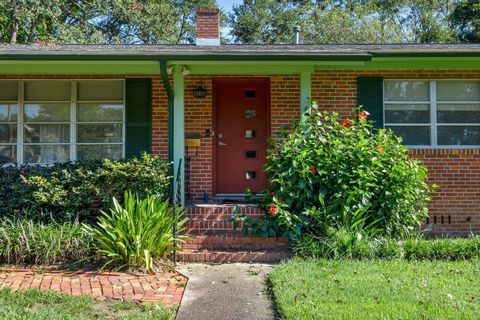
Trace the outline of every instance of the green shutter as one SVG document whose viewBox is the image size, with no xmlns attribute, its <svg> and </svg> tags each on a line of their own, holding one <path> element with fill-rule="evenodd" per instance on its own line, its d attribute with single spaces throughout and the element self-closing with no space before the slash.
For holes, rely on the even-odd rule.
<svg viewBox="0 0 480 320">
<path fill-rule="evenodd" d="M 126 79 L 126 137 L 125 154 L 127 158 L 141 155 L 142 151 L 151 152 L 151 79 Z"/>
<path fill-rule="evenodd" d="M 383 128 L 384 123 L 383 114 L 383 78 L 379 77 L 357 77 L 357 105 L 363 105 L 364 110 L 368 111 L 370 114 L 369 119 L 375 121 L 375 128 Z"/>
</svg>

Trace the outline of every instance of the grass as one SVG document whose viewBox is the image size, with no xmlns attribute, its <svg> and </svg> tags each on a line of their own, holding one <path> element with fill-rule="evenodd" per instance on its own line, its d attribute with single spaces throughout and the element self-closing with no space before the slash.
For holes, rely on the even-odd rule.
<svg viewBox="0 0 480 320">
<path fill-rule="evenodd" d="M 348 260 L 312 260 L 294 259 L 282 264 L 273 271 L 270 277 L 273 295 L 282 319 L 420 319 L 480 319 L 480 264 L 478 260 L 462 261 L 430 261 L 380 260 L 376 261 Z"/>
<path fill-rule="evenodd" d="M 91 296 L 76 296 L 64 295 L 51 291 L 40 291 L 35 289 L 23 291 L 13 291 L 3 288 L 0 292 L 0 319 L 19 320 L 79 320 L 102 319 L 121 319 L 138 320 L 142 319 L 163 320 L 173 320 L 175 311 L 167 308 L 161 304 L 146 304 L 136 305 L 132 303 L 118 302 L 95 301 Z"/>
</svg>

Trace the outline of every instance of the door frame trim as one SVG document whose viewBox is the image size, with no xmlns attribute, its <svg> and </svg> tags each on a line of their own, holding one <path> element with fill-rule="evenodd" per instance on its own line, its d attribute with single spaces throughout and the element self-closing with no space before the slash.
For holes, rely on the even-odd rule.
<svg viewBox="0 0 480 320">
<path fill-rule="evenodd" d="M 214 133 L 212 140 L 212 196 L 217 195 L 217 151 L 218 147 L 217 132 L 217 101 L 218 83 L 241 82 L 264 83 L 266 86 L 266 124 L 265 122 L 266 130 L 266 151 L 268 148 L 268 140 L 271 136 L 271 84 L 270 77 L 250 76 L 244 76 L 240 77 L 212 77 L 212 130 Z"/>
</svg>

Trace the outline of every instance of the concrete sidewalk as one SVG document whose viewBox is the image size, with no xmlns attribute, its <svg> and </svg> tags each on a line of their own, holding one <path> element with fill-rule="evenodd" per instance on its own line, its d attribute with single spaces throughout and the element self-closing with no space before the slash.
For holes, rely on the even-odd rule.
<svg viewBox="0 0 480 320">
<path fill-rule="evenodd" d="M 177 316 L 177 320 L 266 320 L 276 319 L 274 308 L 266 293 L 266 275 L 274 268 L 270 264 L 246 264 L 236 263 L 234 264 L 211 265 L 201 264 L 187 264 L 178 267 L 178 271 L 189 277 L 182 303 Z"/>
</svg>

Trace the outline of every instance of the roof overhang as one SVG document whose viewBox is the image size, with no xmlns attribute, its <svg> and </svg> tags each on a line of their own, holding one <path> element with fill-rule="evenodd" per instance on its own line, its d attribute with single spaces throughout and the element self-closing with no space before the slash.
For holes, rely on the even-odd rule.
<svg viewBox="0 0 480 320">
<path fill-rule="evenodd" d="M 178 45 L 174 46 L 163 45 L 157 46 L 134 45 L 128 46 L 94 45 L 39 46 L 5 45 L 0 47 L 0 74 L 159 74 L 158 61 L 162 60 L 171 65 L 186 65 L 193 74 L 297 74 L 303 72 L 312 72 L 316 69 L 349 70 L 365 70 L 426 69 L 480 69 L 480 44 L 460 45 L 402 45 L 276 45 L 266 46 L 244 45 L 208 46 Z"/>
</svg>

